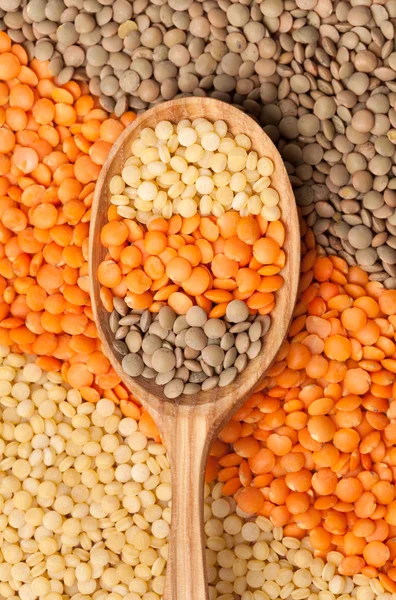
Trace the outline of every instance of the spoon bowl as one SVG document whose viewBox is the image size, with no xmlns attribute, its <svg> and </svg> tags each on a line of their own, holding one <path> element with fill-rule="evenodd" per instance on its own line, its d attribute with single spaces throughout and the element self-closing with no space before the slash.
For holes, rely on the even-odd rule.
<svg viewBox="0 0 396 600">
<path fill-rule="evenodd" d="M 220 429 L 262 382 L 284 339 L 291 319 L 296 297 L 299 277 L 300 247 L 299 223 L 294 197 L 285 167 L 278 151 L 258 123 L 238 109 L 220 101 L 207 98 L 189 97 L 160 104 L 140 115 L 121 135 L 113 146 L 103 167 L 96 186 L 92 209 L 89 255 L 90 289 L 94 318 L 104 351 L 116 371 L 130 391 L 150 413 L 158 426 L 168 453 L 172 477 L 172 519 L 169 554 L 164 600 L 208 600 L 204 547 L 203 514 L 203 491 L 205 466 L 210 447 Z M 167 120 L 176 123 L 185 118 L 192 120 L 203 116 L 211 121 L 224 120 L 232 134 L 245 133 L 252 141 L 252 150 L 274 162 L 274 171 L 270 183 L 279 193 L 281 218 L 287 230 L 283 249 L 286 254 L 286 263 L 281 273 L 284 279 L 284 286 L 276 292 L 276 303 L 271 315 L 270 329 L 262 339 L 262 352 L 254 359 L 249 361 L 245 370 L 228 386 L 200 392 L 194 396 L 181 396 L 175 400 L 169 400 L 164 396 L 162 387 L 142 377 L 132 378 L 124 373 L 121 366 L 122 356 L 115 351 L 112 344 L 113 334 L 110 329 L 109 316 L 100 299 L 100 286 L 97 276 L 99 264 L 104 260 L 107 250 L 100 244 L 100 233 L 106 223 L 111 194 L 109 188 L 112 177 L 120 173 L 131 152 L 131 144 L 145 127 L 154 128 L 160 121 Z"/>
</svg>

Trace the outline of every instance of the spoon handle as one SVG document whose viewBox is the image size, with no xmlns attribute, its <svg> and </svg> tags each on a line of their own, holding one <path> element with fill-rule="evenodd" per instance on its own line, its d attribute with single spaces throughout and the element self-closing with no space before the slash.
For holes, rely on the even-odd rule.
<svg viewBox="0 0 396 600">
<path fill-rule="evenodd" d="M 208 434 L 211 428 L 208 416 L 204 408 L 201 415 L 199 408 L 191 406 L 180 406 L 174 415 L 161 415 L 163 438 L 169 455 L 172 478 L 172 507 L 170 541 L 165 588 L 164 600 L 209 600 L 208 592 L 205 553 L 204 516 L 204 476 L 210 441 Z"/>
</svg>

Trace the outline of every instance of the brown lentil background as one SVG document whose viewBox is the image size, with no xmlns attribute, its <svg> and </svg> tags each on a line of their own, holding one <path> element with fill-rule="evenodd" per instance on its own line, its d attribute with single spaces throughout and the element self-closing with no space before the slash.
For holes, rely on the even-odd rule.
<svg viewBox="0 0 396 600">
<path fill-rule="evenodd" d="M 50 61 L 51 71 L 62 85 L 72 78 L 89 81 L 90 92 L 98 96 L 103 107 L 119 116 L 129 107 L 137 111 L 184 94 L 214 97 L 239 106 L 256 118 L 277 145 L 285 161 L 302 214 L 313 228 L 317 241 L 328 253 L 340 255 L 351 265 L 360 264 L 372 280 L 384 282 L 386 287 L 396 288 L 396 174 L 395 155 L 396 133 L 396 51 L 395 42 L 396 0 L 340 0 L 273 0 L 232 2 L 228 0 L 154 0 L 0 0 L 0 30 L 6 30 L 13 41 L 24 45 L 31 57 Z"/>
</svg>

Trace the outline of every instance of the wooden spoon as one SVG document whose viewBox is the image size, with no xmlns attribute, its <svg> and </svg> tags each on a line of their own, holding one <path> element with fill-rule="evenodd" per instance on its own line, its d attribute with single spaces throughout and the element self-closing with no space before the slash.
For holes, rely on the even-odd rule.
<svg viewBox="0 0 396 600">
<path fill-rule="evenodd" d="M 289 325 L 296 297 L 299 275 L 300 249 L 299 225 L 295 202 L 290 183 L 281 157 L 270 139 L 256 122 L 238 109 L 217 100 L 207 98 L 189 97 L 160 104 L 139 116 L 121 135 L 111 150 L 97 182 L 92 209 L 89 253 L 91 298 L 95 321 L 104 350 L 115 370 L 132 393 L 150 413 L 158 426 L 168 453 L 172 478 L 172 521 L 164 600 L 208 600 L 203 519 L 203 492 L 205 467 L 210 447 L 220 429 L 241 406 L 256 386 L 262 382 L 284 339 Z M 125 162 L 131 155 L 131 144 L 145 127 L 154 128 L 159 121 L 167 120 L 176 123 L 185 118 L 192 120 L 199 117 L 205 117 L 212 121 L 223 119 L 232 134 L 245 133 L 250 137 L 253 149 L 261 156 L 269 157 L 274 162 L 273 187 L 279 192 L 282 217 L 287 229 L 284 247 L 287 258 L 282 274 L 286 283 L 276 294 L 276 304 L 271 316 L 271 326 L 263 341 L 263 347 L 259 356 L 249 362 L 247 367 L 231 385 L 190 396 L 182 396 L 175 401 L 166 399 L 163 394 L 163 389 L 150 380 L 128 377 L 121 368 L 121 356 L 114 351 L 112 344 L 113 335 L 109 326 L 109 314 L 104 308 L 100 299 L 100 285 L 97 278 L 98 267 L 107 251 L 100 243 L 100 233 L 107 220 L 107 212 L 110 202 L 109 184 L 112 177 L 121 172 Z"/>
</svg>

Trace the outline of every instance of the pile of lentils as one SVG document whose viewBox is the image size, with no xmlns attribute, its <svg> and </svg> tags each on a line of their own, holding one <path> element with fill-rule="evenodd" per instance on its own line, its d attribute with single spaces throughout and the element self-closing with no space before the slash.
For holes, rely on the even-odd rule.
<svg viewBox="0 0 396 600">
<path fill-rule="evenodd" d="M 149 439 L 142 432 L 141 424 L 131 417 L 125 416 L 112 400 L 101 397 L 97 403 L 84 402 L 78 389 L 71 388 L 56 371 L 45 372 L 36 364 L 37 356 L 11 353 L 8 347 L 0 345 L 0 544 L 0 598 L 14 600 L 119 599 L 134 600 L 161 600 L 164 590 L 171 511 L 169 504 L 172 494 L 169 464 L 164 446 Z"/>
<path fill-rule="evenodd" d="M 285 161 L 302 214 L 313 229 L 319 244 L 327 253 L 341 256 L 351 265 L 358 263 L 367 271 L 371 280 L 384 282 L 387 288 L 396 288 L 396 175 L 395 154 L 396 132 L 396 59 L 395 36 L 396 0 L 376 2 L 369 0 L 244 0 L 240 3 L 227 0 L 99 0 L 0 0 L 0 28 L 7 31 L 13 41 L 23 44 L 31 57 L 50 61 L 51 70 L 61 85 L 72 78 L 86 80 L 104 108 L 120 116 L 129 106 L 139 111 L 159 102 L 187 94 L 214 97 L 239 106 L 255 117 L 278 147 Z"/>
<path fill-rule="evenodd" d="M 150 429 L 144 416 L 138 422 L 108 399 L 102 398 L 96 403 L 84 402 L 79 391 L 66 384 L 59 373 L 42 371 L 36 363 L 37 356 L 11 353 L 7 347 L 0 345 L 0 415 L 3 421 L 0 430 L 0 536 L 1 546 L 0 569 L 0 597 L 12 600 L 122 600 L 160 600 L 164 593 L 171 515 L 171 475 L 165 447 L 148 436 Z M 232 498 L 223 496 L 224 482 L 205 485 L 204 513 L 209 597 L 213 600 L 274 600 L 280 597 L 301 600 L 392 600 L 395 594 L 387 593 L 378 578 L 357 574 L 350 578 L 337 573 L 343 555 L 331 550 L 323 558 L 315 556 L 308 535 L 301 540 L 288 536 L 286 528 L 276 527 L 264 516 L 254 517 L 243 512 Z"/>
<path fill-rule="evenodd" d="M 163 306 L 154 318 L 149 311 L 130 310 L 122 298 L 114 298 L 114 310 L 110 316 L 110 327 L 114 335 L 113 348 L 121 358 L 123 371 L 131 377 L 142 376 L 163 387 L 164 396 L 173 400 L 182 394 L 192 395 L 218 387 L 224 387 L 232 383 L 235 379 L 246 367 L 249 359 L 257 358 L 262 346 L 261 338 L 268 332 L 271 318 L 267 315 L 250 315 L 246 303 L 240 300 L 233 300 L 228 304 L 226 316 L 222 318 L 208 318 L 206 311 L 198 306 L 191 307 L 185 315 L 178 316 L 170 306 Z"/>
<path fill-rule="evenodd" d="M 267 221 L 277 221 L 282 213 L 278 206 L 280 198 L 270 179 L 274 171 L 274 163 L 267 157 L 258 155 L 252 148 L 252 140 L 245 133 L 232 134 L 224 120 L 211 121 L 203 117 L 192 120 L 183 119 L 176 124 L 166 121 L 159 121 L 154 129 L 145 127 L 131 145 L 132 156 L 127 159 L 120 175 L 114 175 L 110 181 L 111 203 L 117 206 L 117 212 L 121 217 L 134 218 L 139 222 L 147 224 L 154 215 L 160 215 L 169 220 L 174 213 L 184 218 L 193 217 L 198 212 L 203 216 L 219 217 L 229 210 L 237 210 L 241 217 L 260 214 Z"/>
</svg>

